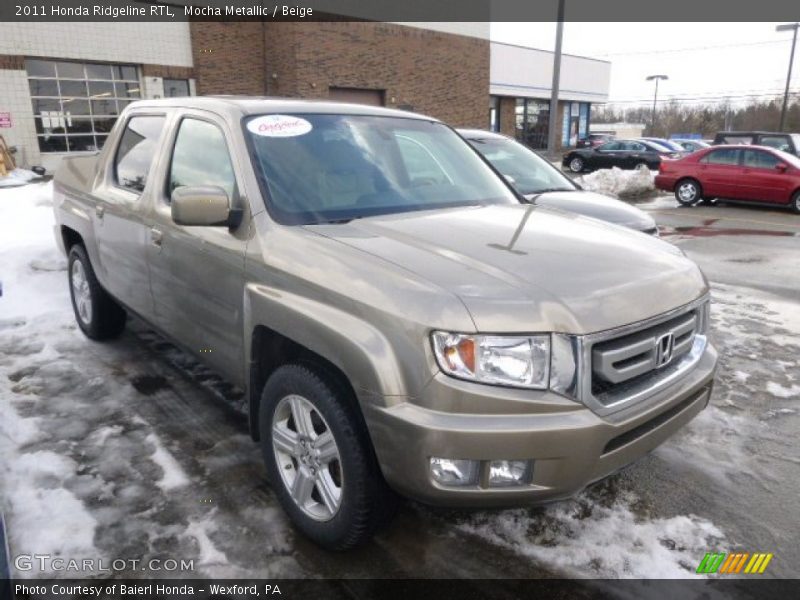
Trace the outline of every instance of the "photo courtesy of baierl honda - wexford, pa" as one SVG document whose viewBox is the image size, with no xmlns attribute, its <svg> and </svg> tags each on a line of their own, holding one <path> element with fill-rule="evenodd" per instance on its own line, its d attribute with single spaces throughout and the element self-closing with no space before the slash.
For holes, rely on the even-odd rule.
<svg viewBox="0 0 800 600">
<path fill-rule="evenodd" d="M 443 121 L 407 110 L 316 100 L 210 96 L 140 100 L 126 105 L 98 153 L 67 154 L 56 171 L 53 185 L 56 239 L 68 258 L 66 276 L 77 325 L 91 340 L 109 340 L 120 335 L 133 315 L 244 390 L 250 433 L 261 449 L 270 486 L 297 529 L 322 546 L 342 550 L 366 542 L 392 515 L 398 494 L 426 504 L 453 507 L 514 507 L 568 498 L 648 453 L 689 422 L 709 403 L 718 355 L 709 341 L 709 284 L 696 264 L 646 225 L 625 226 L 536 203 L 536 193 L 525 195 L 485 156 Z M 547 177 L 564 187 L 580 209 L 580 190 L 552 172 Z"/>
</svg>

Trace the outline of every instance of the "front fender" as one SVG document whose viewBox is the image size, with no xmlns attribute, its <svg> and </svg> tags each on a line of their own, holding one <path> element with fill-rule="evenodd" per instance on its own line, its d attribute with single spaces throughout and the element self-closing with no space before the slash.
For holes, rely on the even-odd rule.
<svg viewBox="0 0 800 600">
<path fill-rule="evenodd" d="M 373 325 L 337 307 L 266 285 L 249 282 L 245 287 L 244 307 L 245 343 L 245 356 L 252 356 L 252 333 L 258 325 L 263 325 L 322 357 L 334 365 L 344 373 L 361 401 L 365 399 L 385 405 L 392 405 L 392 398 L 407 398 L 407 388 L 400 366 L 400 361 L 389 339 Z"/>
</svg>

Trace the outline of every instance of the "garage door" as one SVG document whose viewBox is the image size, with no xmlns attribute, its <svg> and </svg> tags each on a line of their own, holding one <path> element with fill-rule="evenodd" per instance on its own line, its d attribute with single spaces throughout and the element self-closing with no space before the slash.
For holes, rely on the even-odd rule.
<svg viewBox="0 0 800 600">
<path fill-rule="evenodd" d="M 384 106 L 384 90 L 378 90 L 355 88 L 329 87 L 329 99 L 339 102 L 346 102 L 363 104 L 375 106 Z"/>
</svg>

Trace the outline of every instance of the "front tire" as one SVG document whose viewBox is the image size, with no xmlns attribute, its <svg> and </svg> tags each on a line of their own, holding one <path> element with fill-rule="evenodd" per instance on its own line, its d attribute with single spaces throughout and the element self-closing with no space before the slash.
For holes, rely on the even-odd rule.
<svg viewBox="0 0 800 600">
<path fill-rule="evenodd" d="M 261 447 L 269 479 L 282 506 L 298 529 L 321 546 L 333 550 L 345 550 L 368 541 L 389 515 L 394 505 L 394 496 L 384 481 L 363 422 L 351 394 L 332 377 L 319 370 L 300 364 L 290 364 L 278 368 L 269 378 L 262 393 L 259 417 Z"/>
<path fill-rule="evenodd" d="M 689 206 L 696 204 L 702 198 L 702 189 L 700 185 L 696 180 L 687 178 L 679 181 L 678 182 L 675 187 L 675 196 L 680 205 Z"/>
<path fill-rule="evenodd" d="M 582 158 L 578 156 L 574 156 L 569 160 L 568 164 L 568 168 L 574 173 L 581 173 L 585 168 L 585 162 Z"/>
<path fill-rule="evenodd" d="M 85 335 L 91 339 L 99 341 L 115 338 L 124 330 L 126 319 L 126 312 L 99 284 L 85 249 L 82 245 L 78 244 L 71 247 L 68 256 L 68 274 L 70 293 L 73 308 L 77 323 Z"/>
</svg>

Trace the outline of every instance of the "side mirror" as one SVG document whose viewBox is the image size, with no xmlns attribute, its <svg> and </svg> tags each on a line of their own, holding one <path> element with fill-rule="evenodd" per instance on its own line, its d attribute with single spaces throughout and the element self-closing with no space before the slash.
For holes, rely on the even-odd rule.
<svg viewBox="0 0 800 600">
<path fill-rule="evenodd" d="M 215 186 L 185 186 L 176 188 L 171 194 L 171 214 L 173 221 L 177 224 L 187 226 L 231 226 L 231 216 L 230 201 L 226 192 L 222 188 Z"/>
<path fill-rule="evenodd" d="M 784 163 L 778 163 L 774 166 L 776 170 L 782 173 L 786 172 L 788 168 L 788 165 Z"/>
</svg>

